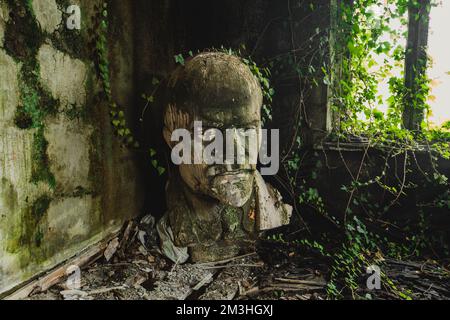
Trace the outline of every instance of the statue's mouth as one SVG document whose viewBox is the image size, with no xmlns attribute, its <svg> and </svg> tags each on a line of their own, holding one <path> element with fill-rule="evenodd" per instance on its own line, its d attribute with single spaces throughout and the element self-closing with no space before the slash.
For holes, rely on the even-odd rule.
<svg viewBox="0 0 450 320">
<path fill-rule="evenodd" d="M 254 169 L 249 166 L 242 167 L 238 168 L 230 168 L 224 165 L 213 165 L 208 168 L 207 173 L 208 178 L 212 179 L 213 178 L 227 176 L 235 176 L 239 177 L 239 175 L 242 175 L 242 178 L 245 178 L 250 174 L 254 172 Z"/>
<path fill-rule="evenodd" d="M 213 195 L 216 199 L 233 207 L 242 207 L 250 198 L 252 193 L 254 178 L 253 172 L 250 170 L 239 170 L 237 171 L 228 171 L 210 178 L 210 189 Z"/>
</svg>

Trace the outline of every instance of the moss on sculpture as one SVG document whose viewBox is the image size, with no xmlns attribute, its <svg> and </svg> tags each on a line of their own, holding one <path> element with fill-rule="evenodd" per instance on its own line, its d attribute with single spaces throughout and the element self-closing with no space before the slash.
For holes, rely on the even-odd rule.
<svg viewBox="0 0 450 320">
<path fill-rule="evenodd" d="M 253 241 L 256 240 L 259 226 L 266 228 L 277 227 L 290 221 L 280 217 L 286 211 L 284 206 L 275 207 L 276 201 L 267 190 L 268 188 L 256 170 L 256 164 L 249 161 L 239 165 L 235 158 L 234 164 L 215 163 L 210 164 L 205 161 L 196 164 L 182 163 L 171 174 L 167 190 L 168 208 L 166 215 L 160 222 L 158 229 L 161 240 L 162 251 L 173 261 L 179 263 L 185 262 L 189 256 L 193 262 L 216 261 L 232 257 L 243 251 L 252 250 Z M 185 129 L 193 135 L 193 123 L 200 121 L 205 128 L 218 130 L 223 133 L 229 130 L 233 131 L 233 140 L 227 142 L 245 147 L 244 154 L 250 155 L 250 144 L 245 142 L 240 135 L 235 134 L 237 129 L 254 130 L 257 143 L 261 128 L 261 110 L 263 99 L 261 88 L 258 81 L 247 66 L 237 56 L 216 52 L 198 54 L 175 70 L 169 79 L 164 116 L 164 129 L 163 134 L 167 144 L 172 148 L 176 145 L 170 138 L 175 129 Z M 257 201 L 262 202 L 266 210 L 258 210 Z M 263 219 L 266 224 L 258 223 L 258 219 Z M 261 192 L 266 192 L 262 197 Z"/>
</svg>

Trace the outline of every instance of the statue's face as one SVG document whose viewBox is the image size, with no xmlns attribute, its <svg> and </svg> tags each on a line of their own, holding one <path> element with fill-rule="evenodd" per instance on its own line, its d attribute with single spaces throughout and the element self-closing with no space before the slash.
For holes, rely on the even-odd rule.
<svg viewBox="0 0 450 320">
<path fill-rule="evenodd" d="M 201 121 L 203 132 L 209 133 L 211 128 L 221 131 L 224 138 L 224 157 L 227 157 L 225 145 L 245 146 L 245 154 L 247 158 L 244 164 L 238 164 L 237 159 L 233 159 L 232 164 L 208 164 L 205 159 L 199 164 L 181 164 L 179 168 L 182 179 L 194 192 L 212 197 L 223 203 L 236 207 L 241 207 L 249 200 L 253 192 L 254 172 L 256 168 L 256 161 L 248 161 L 250 155 L 255 149 L 250 150 L 251 144 L 244 137 L 235 134 L 231 140 L 226 138 L 226 132 L 231 129 L 242 130 L 252 129 L 255 134 L 253 144 L 259 151 L 259 144 L 261 140 L 261 117 L 262 93 L 258 82 L 254 77 L 248 67 L 235 57 L 217 53 L 206 53 L 197 56 L 176 71 L 169 82 L 169 89 L 173 97 L 165 113 L 165 122 L 164 137 L 172 148 L 171 135 L 173 130 L 183 128 L 191 131 L 192 145 L 194 145 L 194 121 Z M 211 141 L 203 141 L 203 147 L 210 145 Z"/>
<path fill-rule="evenodd" d="M 221 112 L 213 112 L 206 116 L 201 116 L 197 117 L 196 121 L 201 121 L 204 133 L 206 136 L 215 129 L 221 132 L 224 140 L 223 147 L 223 159 L 227 159 L 227 148 L 234 147 L 234 158 L 230 158 L 223 164 L 207 164 L 205 159 L 199 164 L 184 164 L 180 165 L 180 172 L 183 179 L 191 189 L 203 194 L 208 195 L 222 202 L 235 207 L 242 207 L 250 198 L 253 191 L 253 184 L 254 170 L 256 170 L 256 162 L 250 160 L 250 154 L 259 151 L 259 146 L 261 125 L 259 112 L 259 108 L 255 109 L 250 108 L 238 110 L 229 109 Z M 242 148 L 245 161 L 240 162 L 244 164 L 238 164 L 237 158 L 237 154 L 238 147 Z M 210 145 L 213 138 L 211 137 L 203 141 L 203 149 Z M 246 138 L 243 134 L 238 134 L 238 130 L 255 133 Z"/>
</svg>

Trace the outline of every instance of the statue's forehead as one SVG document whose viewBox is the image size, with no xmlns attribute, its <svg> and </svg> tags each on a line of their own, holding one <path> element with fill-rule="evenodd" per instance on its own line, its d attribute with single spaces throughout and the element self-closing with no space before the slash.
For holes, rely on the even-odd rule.
<svg viewBox="0 0 450 320">
<path fill-rule="evenodd" d="M 256 126 L 260 125 L 261 120 L 260 111 L 259 107 L 254 106 L 250 106 L 239 108 L 230 108 L 216 107 L 212 106 L 207 108 L 200 108 L 195 115 L 195 120 L 203 121 L 205 126 L 216 127 L 241 127 L 243 128 L 251 126 Z"/>
<path fill-rule="evenodd" d="M 246 127 L 250 124 L 257 127 L 260 123 L 261 115 L 261 108 L 263 100 L 261 89 L 258 81 L 249 69 L 239 58 L 221 53 L 208 53 L 198 55 L 186 63 L 184 67 L 179 66 L 172 75 L 169 81 L 168 99 L 177 109 L 189 115 L 189 120 L 204 121 L 206 126 L 221 128 L 232 127 Z"/>
</svg>

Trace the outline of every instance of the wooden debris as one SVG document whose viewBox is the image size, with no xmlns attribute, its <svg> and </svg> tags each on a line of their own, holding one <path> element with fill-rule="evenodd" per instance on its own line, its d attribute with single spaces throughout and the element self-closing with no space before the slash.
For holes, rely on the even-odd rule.
<svg viewBox="0 0 450 320">
<path fill-rule="evenodd" d="M 276 278 L 274 280 L 282 283 L 301 284 L 299 285 L 313 286 L 322 287 L 326 286 L 327 282 L 323 279 L 322 279 L 315 281 L 311 281 L 294 279 Z"/>
<path fill-rule="evenodd" d="M 103 256 L 103 253 L 111 239 L 117 235 L 115 234 L 111 238 L 111 236 L 90 247 L 75 257 L 69 260 L 60 266 L 49 272 L 45 275 L 31 282 L 5 298 L 5 300 L 17 300 L 24 299 L 33 294 L 45 291 L 57 283 L 66 276 L 67 269 L 71 266 L 77 266 L 82 268 L 97 260 L 99 258 Z"/>
<path fill-rule="evenodd" d="M 196 264 L 196 266 L 213 266 L 217 265 L 224 264 L 234 261 L 244 258 L 254 256 L 256 255 L 256 252 L 252 252 L 254 253 L 243 254 L 245 255 L 238 256 L 231 258 L 219 261 L 212 262 L 200 263 Z"/>
<path fill-rule="evenodd" d="M 130 243 L 132 243 L 138 232 L 138 229 L 136 223 L 132 220 L 128 222 L 126 227 L 124 231 L 118 247 L 119 247 L 119 251 L 118 253 L 120 257 L 124 258 L 126 249 L 128 248 Z"/>
<path fill-rule="evenodd" d="M 119 246 L 119 241 L 118 237 L 117 237 L 110 241 L 107 247 L 104 252 L 104 256 L 107 262 L 109 262 L 114 255 L 116 253 Z"/>
<path fill-rule="evenodd" d="M 186 300 L 279 299 L 288 300 L 322 300 L 327 298 L 326 288 L 329 265 L 327 260 L 312 254 L 295 252 L 292 256 L 292 248 L 272 244 L 259 248 L 257 253 L 251 253 L 220 261 L 198 264 L 176 264 L 168 265 L 168 260 L 161 256 L 155 248 L 143 246 L 135 234 L 135 224 L 129 223 L 123 228 L 124 236 L 115 235 L 93 247 L 84 254 L 67 262 L 65 266 L 75 264 L 81 266 L 100 257 L 106 257 L 83 273 L 83 290 L 60 290 L 64 287 L 63 283 L 40 295 L 43 300 L 48 297 L 63 298 L 69 300 L 113 299 Z M 399 292 L 405 292 L 414 299 L 432 299 L 439 300 L 450 299 L 450 274 L 448 267 L 442 266 L 434 261 L 399 261 L 391 259 L 384 259 L 382 267 L 383 271 L 394 283 Z M 61 267 L 25 287 L 10 298 L 16 299 L 26 297 L 31 293 L 44 291 L 64 278 L 66 267 Z M 380 290 L 370 291 L 361 286 L 357 294 L 368 299 L 400 299 L 399 295 L 385 287 Z M 283 292 L 281 298 L 278 292 Z"/>
<path fill-rule="evenodd" d="M 88 297 L 88 293 L 84 291 L 80 290 L 65 290 L 60 292 L 64 300 L 84 300 Z"/>
<path fill-rule="evenodd" d="M 106 293 L 111 291 L 120 290 L 124 290 L 128 288 L 124 286 L 115 286 L 117 287 L 102 288 L 86 292 L 88 293 L 86 294 L 93 296 L 91 295 L 96 295 Z"/>
<path fill-rule="evenodd" d="M 242 282 L 245 282 L 247 278 L 249 278 L 252 270 L 248 267 L 234 266 L 229 268 L 223 269 L 218 275 L 214 281 L 207 287 L 202 295 L 197 298 L 200 300 L 232 300 L 236 298 L 240 293 L 244 291 L 242 287 Z"/>
</svg>

